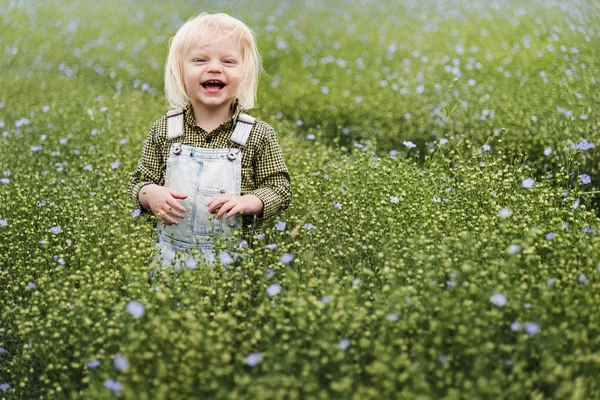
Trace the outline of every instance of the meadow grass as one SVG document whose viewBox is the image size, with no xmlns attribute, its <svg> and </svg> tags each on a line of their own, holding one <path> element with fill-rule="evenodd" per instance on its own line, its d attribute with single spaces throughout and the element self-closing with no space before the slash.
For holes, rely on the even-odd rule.
<svg viewBox="0 0 600 400">
<path fill-rule="evenodd" d="M 586 399 L 599 397 L 600 347 L 600 242 L 594 198 L 598 180 L 598 66 L 600 26 L 597 2 L 449 2 L 307 1 L 302 5 L 286 1 L 139 2 L 113 1 L 8 1 L 0 12 L 0 339 L 0 399 L 350 398 L 555 398 Z M 139 213 L 126 192 L 128 176 L 135 169 L 148 128 L 167 110 L 162 93 L 162 71 L 169 38 L 186 19 L 202 11 L 226 11 L 246 21 L 257 33 L 264 63 L 257 108 L 250 113 L 274 126 L 292 176 L 292 207 L 268 223 L 264 233 L 234 248 L 223 245 L 217 250 L 224 263 L 211 268 L 200 262 L 180 271 L 162 270 L 149 281 L 155 219 Z"/>
</svg>

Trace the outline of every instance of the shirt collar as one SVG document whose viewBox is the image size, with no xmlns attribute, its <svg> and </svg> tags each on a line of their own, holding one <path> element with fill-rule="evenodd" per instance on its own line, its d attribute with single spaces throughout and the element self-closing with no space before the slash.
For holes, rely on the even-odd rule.
<svg viewBox="0 0 600 400">
<path fill-rule="evenodd" d="M 239 103 L 239 102 L 236 98 L 231 106 L 232 113 L 232 117 L 221 125 L 224 126 L 228 126 L 233 125 L 236 123 L 239 116 L 243 110 Z M 193 111 L 192 104 L 190 103 L 184 108 L 184 120 L 192 129 L 195 125 L 195 119 Z"/>
</svg>

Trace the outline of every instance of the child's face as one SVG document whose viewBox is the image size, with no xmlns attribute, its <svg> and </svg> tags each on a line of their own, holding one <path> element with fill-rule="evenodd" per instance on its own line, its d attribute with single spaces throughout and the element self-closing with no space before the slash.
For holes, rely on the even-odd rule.
<svg viewBox="0 0 600 400">
<path fill-rule="evenodd" d="M 214 112 L 230 106 L 236 95 L 243 69 L 242 60 L 242 48 L 237 38 L 227 37 L 202 47 L 192 47 L 184 59 L 183 76 L 187 95 L 195 109 L 202 109 L 209 112 Z"/>
</svg>

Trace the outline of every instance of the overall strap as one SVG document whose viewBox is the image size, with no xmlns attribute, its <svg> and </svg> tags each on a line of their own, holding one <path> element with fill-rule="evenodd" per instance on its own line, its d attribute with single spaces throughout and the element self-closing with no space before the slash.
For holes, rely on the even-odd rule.
<svg viewBox="0 0 600 400">
<path fill-rule="evenodd" d="M 250 133 L 252 129 L 256 122 L 255 118 L 241 112 L 238 117 L 237 122 L 231 137 L 230 141 L 237 144 L 241 146 L 245 146 Z"/>
<path fill-rule="evenodd" d="M 166 115 L 168 124 L 168 139 L 171 140 L 184 135 L 183 125 L 184 121 L 184 108 L 179 108 L 177 109 L 173 109 L 168 111 Z"/>
<path fill-rule="evenodd" d="M 237 122 L 231 137 L 230 141 L 241 146 L 245 146 L 250 133 L 256 122 L 255 118 L 243 113 L 238 116 Z M 166 115 L 168 124 L 168 139 L 171 140 L 184 135 L 183 125 L 184 121 L 184 109 L 179 108 L 177 109 L 169 110 Z"/>
</svg>

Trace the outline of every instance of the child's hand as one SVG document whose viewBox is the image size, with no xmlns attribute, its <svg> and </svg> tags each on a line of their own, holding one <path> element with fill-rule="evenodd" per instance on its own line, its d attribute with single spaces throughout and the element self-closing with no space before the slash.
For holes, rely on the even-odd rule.
<svg viewBox="0 0 600 400">
<path fill-rule="evenodd" d="M 183 219 L 185 216 L 185 208 L 175 199 L 183 199 L 187 198 L 187 195 L 173 191 L 173 190 L 167 187 L 151 184 L 142 187 L 138 196 L 141 204 L 145 209 L 150 209 L 157 218 L 167 225 L 176 225 L 179 223 L 175 218 Z"/>
<path fill-rule="evenodd" d="M 241 196 L 233 194 L 220 194 L 207 201 L 206 205 L 211 214 L 217 213 L 217 219 L 227 213 L 226 218 L 228 219 L 241 212 L 241 213 L 253 215 L 262 213 L 264 205 L 260 198 L 251 194 Z"/>
</svg>

